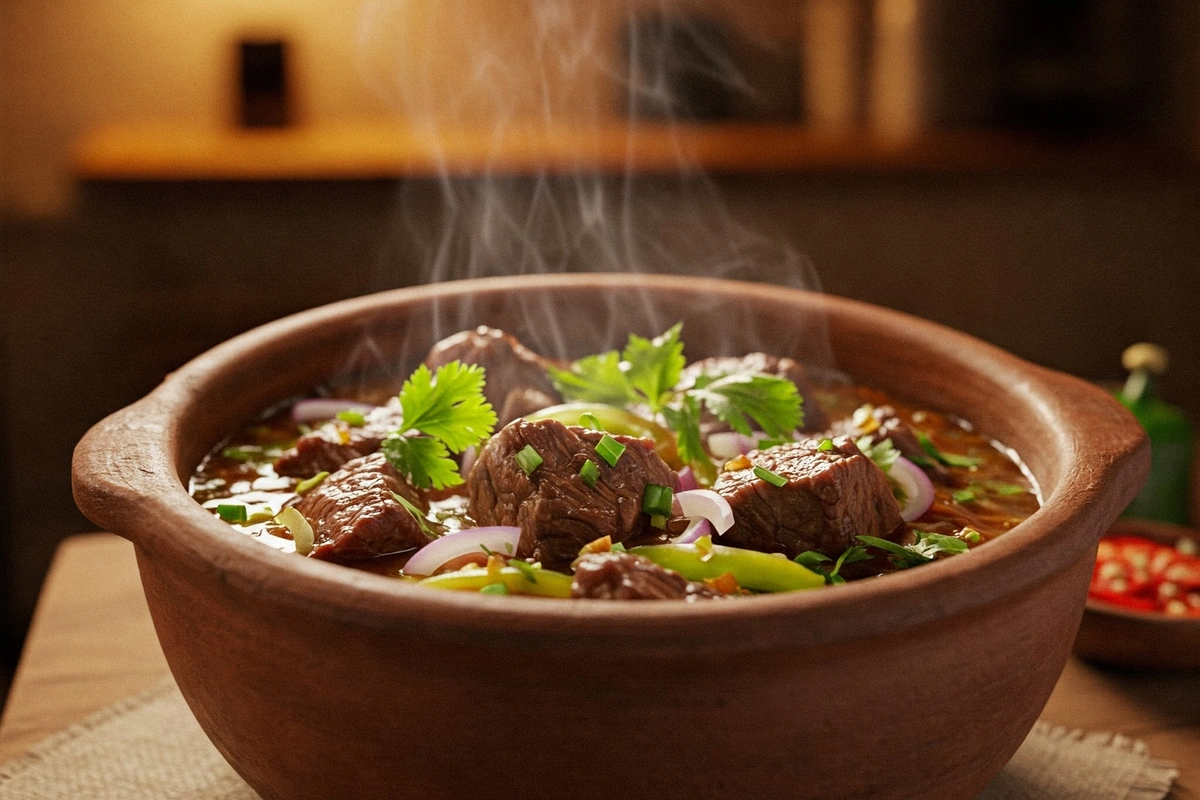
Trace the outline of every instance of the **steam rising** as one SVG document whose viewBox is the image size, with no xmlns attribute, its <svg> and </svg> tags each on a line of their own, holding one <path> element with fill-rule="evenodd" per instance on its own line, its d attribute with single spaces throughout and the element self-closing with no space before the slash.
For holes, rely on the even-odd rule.
<svg viewBox="0 0 1200 800">
<path fill-rule="evenodd" d="M 576 0 L 514 0 L 499 4 L 464 0 L 372 0 L 365 6 L 361 29 L 362 72 L 371 85 L 397 109 L 401 124 L 441 157 L 435 180 L 409 180 L 402 187 L 388 251 L 380 260 L 378 289 L 477 277 L 576 272 L 667 273 L 761 281 L 814 290 L 820 288 L 810 264 L 786 243 L 761 235 L 729 211 L 712 180 L 697 168 L 672 134 L 680 124 L 713 111 L 705 99 L 751 91 L 709 17 L 663 3 L 581 3 Z M 526 326 L 512 330 L 530 347 L 548 356 L 568 357 L 562 326 L 590 325 L 596 351 L 622 343 L 630 331 L 653 335 L 674 324 L 649 303 L 596 309 L 594 320 L 561 319 L 547 303 L 522 309 Z M 617 134 L 621 152 L 596 152 L 600 144 L 638 115 L 667 130 L 674 147 L 671 167 L 648 174 L 636 169 L 634 141 L 628 133 Z M 770 352 L 825 352 L 823 324 L 809 319 L 754 345 Z M 565 144 L 595 154 L 569 169 L 533 165 L 506 173 L 515 147 L 533 154 Z M 468 308 L 439 316 L 433 330 L 411 338 L 417 360 L 435 339 L 485 321 Z M 461 147 L 484 155 L 461 175 Z M 680 75 L 693 90 L 691 97 L 679 97 Z"/>
</svg>

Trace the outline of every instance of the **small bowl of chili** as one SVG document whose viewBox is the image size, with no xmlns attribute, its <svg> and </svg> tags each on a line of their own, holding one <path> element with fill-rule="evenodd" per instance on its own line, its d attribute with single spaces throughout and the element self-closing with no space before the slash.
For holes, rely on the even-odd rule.
<svg viewBox="0 0 1200 800">
<path fill-rule="evenodd" d="M 1152 669 L 1200 669 L 1200 530 L 1164 523 L 1124 518 L 1115 523 L 1100 542 L 1086 606 L 1074 650 L 1082 658 L 1117 666 Z"/>
</svg>

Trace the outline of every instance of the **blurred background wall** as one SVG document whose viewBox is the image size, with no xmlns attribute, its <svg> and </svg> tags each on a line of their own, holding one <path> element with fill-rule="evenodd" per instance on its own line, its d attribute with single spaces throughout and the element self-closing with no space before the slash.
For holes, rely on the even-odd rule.
<svg viewBox="0 0 1200 800">
<path fill-rule="evenodd" d="M 0 7 L 0 454 L 0 563 L 4 661 L 12 665 L 54 546 L 61 537 L 91 528 L 70 500 L 69 461 L 73 444 L 92 423 L 150 390 L 171 369 L 231 335 L 287 313 L 363 292 L 417 282 L 426 273 L 421 244 L 439 239 L 447 197 L 470 196 L 479 164 L 445 164 L 456 177 L 440 182 L 438 169 L 406 170 L 401 155 L 360 170 L 352 162 L 359 143 L 390 147 L 387 131 L 476 132 L 486 155 L 493 126 L 529 122 L 547 129 L 599 129 L 637 117 L 707 130 L 735 124 L 745 138 L 722 139 L 724 165 L 702 188 L 737 225 L 786 242 L 813 266 L 825 289 L 947 322 L 1040 363 L 1097 380 L 1119 380 L 1121 348 L 1140 339 L 1168 346 L 1175 362 L 1163 385 L 1168 397 L 1200 416 L 1200 204 L 1196 167 L 1200 144 L 1200 4 L 1193 0 L 791 0 L 659 2 L 468 2 L 464 0 L 225 0 L 169 3 L 6 0 Z M 577 191 L 571 179 L 546 178 L 526 162 L 486 178 L 520 204 Z M 698 182 L 660 171 L 632 180 L 670 205 Z M 625 176 L 606 168 L 595 183 L 612 197 L 628 186 Z M 586 254 L 567 252 L 556 268 L 594 269 Z M 781 138 L 792 143 L 782 157 L 758 158 Z M 646 70 L 641 92 L 630 92 L 630 73 Z M 267 59 L 247 77 L 240 58 Z M 264 153 L 272 174 L 252 167 Z M 545 233 L 534 223 L 527 244 Z"/>
</svg>

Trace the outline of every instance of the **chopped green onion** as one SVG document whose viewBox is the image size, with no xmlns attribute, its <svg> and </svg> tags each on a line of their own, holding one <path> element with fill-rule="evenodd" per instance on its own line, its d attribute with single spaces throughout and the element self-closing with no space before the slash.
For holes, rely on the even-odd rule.
<svg viewBox="0 0 1200 800">
<path fill-rule="evenodd" d="M 1013 496 L 1028 493 L 1026 488 L 1016 484 L 1007 483 L 999 481 L 988 481 L 985 486 L 991 490 L 1002 496 Z"/>
<path fill-rule="evenodd" d="M 530 475 L 539 466 L 543 463 L 543 459 L 532 446 L 527 444 L 524 448 L 515 455 L 515 459 L 525 474 Z"/>
<path fill-rule="evenodd" d="M 361 427 L 365 425 L 366 421 L 365 417 L 361 412 L 351 409 L 341 411 L 336 414 L 337 419 L 346 423 L 352 427 Z"/>
<path fill-rule="evenodd" d="M 982 458 L 944 452 L 938 449 L 927 434 L 918 432 L 917 437 L 922 449 L 933 459 L 948 467 L 963 468 L 969 468 L 976 467 L 982 463 Z"/>
<path fill-rule="evenodd" d="M 660 530 L 665 528 L 667 520 L 667 516 L 655 514 L 650 516 L 650 526 Z"/>
<path fill-rule="evenodd" d="M 274 518 L 274 511 L 269 507 L 264 507 L 264 508 L 249 515 L 246 521 L 249 524 L 253 524 L 265 522 Z"/>
<path fill-rule="evenodd" d="M 653 516 L 670 517 L 672 513 L 673 499 L 673 491 L 670 487 L 654 484 L 647 484 L 644 491 L 642 501 L 642 511 Z"/>
<path fill-rule="evenodd" d="M 960 489 L 962 490 L 957 490 L 952 493 L 952 499 L 956 502 L 962 504 L 971 503 L 976 500 L 976 493 L 970 489 Z"/>
<path fill-rule="evenodd" d="M 760 479 L 777 487 L 782 487 L 788 482 L 787 478 L 781 475 L 771 471 L 763 467 L 755 465 L 753 469 L 754 474 Z"/>
<path fill-rule="evenodd" d="M 600 456 L 611 466 L 615 467 L 622 454 L 626 451 L 626 446 L 622 444 L 609 435 L 605 433 L 595 447 L 596 453 Z"/>
<path fill-rule="evenodd" d="M 970 528 L 966 528 L 962 536 L 963 540 L 970 543 L 979 543 L 982 539 L 982 535 L 977 531 Z"/>
<path fill-rule="evenodd" d="M 484 585 L 480 588 L 478 593 L 489 595 L 509 595 L 510 593 L 505 583 L 501 582 Z"/>
<path fill-rule="evenodd" d="M 228 459 L 241 462 L 247 462 L 263 456 L 263 448 L 252 445 L 247 445 L 241 446 L 231 445 L 222 449 L 221 456 Z"/>
<path fill-rule="evenodd" d="M 828 452 L 834 448 L 834 444 L 830 438 L 824 438 L 818 443 L 817 450 L 821 452 Z"/>
<path fill-rule="evenodd" d="M 298 495 L 302 495 L 317 487 L 331 474 L 327 471 L 322 471 L 313 476 L 298 483 L 295 490 Z"/>
<path fill-rule="evenodd" d="M 589 487 L 595 487 L 600 474 L 598 466 L 592 460 L 585 460 L 579 471 L 580 476 Z"/>
<path fill-rule="evenodd" d="M 286 527 L 291 534 L 298 554 L 307 556 L 313 549 L 315 538 L 311 525 L 297 509 L 290 507 L 281 511 L 274 519 L 278 523 Z"/>
<path fill-rule="evenodd" d="M 216 509 L 219 517 L 226 522 L 237 522 L 242 523 L 247 521 L 248 515 L 246 506 L 242 504 L 219 504 Z"/>
<path fill-rule="evenodd" d="M 594 430 L 601 431 L 605 431 L 597 416 L 591 412 L 586 412 L 580 415 L 579 422 L 581 426 Z"/>
</svg>

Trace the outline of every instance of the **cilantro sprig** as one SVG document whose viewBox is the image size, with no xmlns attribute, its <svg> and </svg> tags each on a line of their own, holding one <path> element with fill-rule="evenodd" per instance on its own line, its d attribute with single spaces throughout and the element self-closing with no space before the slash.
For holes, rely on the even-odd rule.
<svg viewBox="0 0 1200 800">
<path fill-rule="evenodd" d="M 860 535 L 856 537 L 865 544 L 884 550 L 893 566 L 899 569 L 911 568 L 931 562 L 939 555 L 955 555 L 968 552 L 969 548 L 966 542 L 956 537 L 937 533 L 915 530 L 914 534 L 916 538 L 912 544 L 904 545 L 874 536 Z"/>
<path fill-rule="evenodd" d="M 496 414 L 483 395 L 484 367 L 453 361 L 432 372 L 424 365 L 419 366 L 404 384 L 399 395 L 402 417 L 401 426 L 383 441 L 381 449 L 388 461 L 417 487 L 441 489 L 462 484 L 463 480 L 450 453 L 458 453 L 489 438 L 496 423 Z"/>
<path fill-rule="evenodd" d="M 802 400 L 794 384 L 785 378 L 757 373 L 702 375 L 689 388 L 678 388 L 686 362 L 680 337 L 683 323 L 678 323 L 653 340 L 631 334 L 625 348 L 582 358 L 565 369 L 551 368 L 548 373 L 557 390 L 567 399 L 625 407 L 643 405 L 675 432 L 680 458 L 703 475 L 711 474 L 714 468 L 703 446 L 699 422 L 704 409 L 739 432 L 751 436 L 755 425 L 771 439 L 789 440 L 803 421 Z"/>
<path fill-rule="evenodd" d="M 846 583 L 846 579 L 839 574 L 841 569 L 844 565 L 871 558 L 865 545 L 852 545 L 839 556 L 832 568 L 823 565 L 827 562 L 833 561 L 830 557 L 813 550 L 805 551 L 797 556 L 792 560 L 823 576 L 827 585 L 840 585 Z"/>
</svg>

